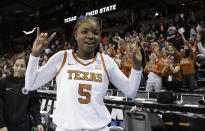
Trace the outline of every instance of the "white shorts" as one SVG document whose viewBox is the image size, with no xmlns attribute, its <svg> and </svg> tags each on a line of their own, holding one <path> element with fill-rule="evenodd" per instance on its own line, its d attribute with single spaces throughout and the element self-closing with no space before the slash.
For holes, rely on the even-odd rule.
<svg viewBox="0 0 205 131">
<path fill-rule="evenodd" d="M 67 130 L 57 127 L 55 131 L 109 131 L 109 130 L 108 126 L 105 126 L 105 127 L 98 129 L 86 130 L 88 129 L 81 130 L 83 129 L 79 130 Z"/>
<path fill-rule="evenodd" d="M 154 89 L 156 91 L 154 92 L 159 92 L 161 90 L 162 86 L 162 82 L 149 82 L 148 80 L 146 87 L 146 91 L 149 92 L 153 92 Z"/>
</svg>

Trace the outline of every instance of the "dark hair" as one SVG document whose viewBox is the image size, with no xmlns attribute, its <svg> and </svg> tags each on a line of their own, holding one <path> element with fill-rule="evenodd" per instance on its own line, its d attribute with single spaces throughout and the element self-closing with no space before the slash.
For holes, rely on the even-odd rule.
<svg viewBox="0 0 205 131">
<path fill-rule="evenodd" d="M 75 33 L 79 27 L 81 23 L 82 25 L 82 23 L 87 20 L 91 20 L 96 22 L 99 26 L 100 27 L 101 27 L 100 24 L 100 20 L 96 17 L 88 15 L 85 16 L 81 18 L 78 18 L 76 23 L 74 27 L 72 38 L 71 43 L 72 49 L 73 47 L 74 53 L 78 50 L 77 40 L 76 42 L 75 38 Z M 100 50 L 100 46 L 98 45 L 95 50 L 94 53 L 94 55 L 96 55 L 98 51 L 99 53 Z M 101 28 L 100 29 L 101 31 Z"/>
<path fill-rule="evenodd" d="M 13 57 L 10 62 L 9 68 L 8 69 L 8 73 L 9 75 L 13 75 L 14 73 L 13 67 L 15 63 L 18 59 L 23 59 L 25 63 L 26 67 L 27 67 L 28 62 L 28 58 L 24 55 L 22 54 L 18 54 L 18 55 Z"/>
<path fill-rule="evenodd" d="M 169 54 L 168 57 L 173 56 L 174 58 L 174 65 L 175 67 L 178 62 L 179 64 L 179 60 L 177 56 L 175 55 L 177 54 Z"/>
</svg>

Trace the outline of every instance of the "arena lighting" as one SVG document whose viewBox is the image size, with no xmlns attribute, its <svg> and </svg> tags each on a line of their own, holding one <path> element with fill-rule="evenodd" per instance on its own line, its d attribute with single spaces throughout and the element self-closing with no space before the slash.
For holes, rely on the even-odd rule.
<svg viewBox="0 0 205 131">
<path fill-rule="evenodd" d="M 21 31 L 27 35 L 32 34 L 35 30 L 37 27 L 34 27 L 33 30 L 29 31 Z"/>
<path fill-rule="evenodd" d="M 83 18 L 84 16 L 85 15 L 80 15 L 79 19 L 80 18 Z"/>
<path fill-rule="evenodd" d="M 118 5 L 114 4 L 109 6 L 108 6 L 98 9 L 90 11 L 85 13 L 85 15 L 90 15 L 92 16 L 104 13 L 116 10 L 116 6 Z M 76 16 L 71 16 L 73 17 L 66 18 L 64 19 L 64 23 L 67 23 L 77 20 L 78 17 Z M 81 19 L 84 15 L 80 15 L 80 17 Z"/>
<path fill-rule="evenodd" d="M 184 16 L 184 14 L 180 14 L 180 17 L 183 18 Z"/>
<path fill-rule="evenodd" d="M 156 11 L 155 16 L 159 16 L 159 13 L 157 12 Z"/>
</svg>

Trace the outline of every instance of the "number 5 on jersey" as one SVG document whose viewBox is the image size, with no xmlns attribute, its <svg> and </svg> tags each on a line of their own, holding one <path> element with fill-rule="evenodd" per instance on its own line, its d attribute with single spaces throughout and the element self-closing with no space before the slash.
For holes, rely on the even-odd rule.
<svg viewBox="0 0 205 131">
<path fill-rule="evenodd" d="M 85 96 L 86 98 L 85 99 L 79 98 L 78 99 L 79 103 L 84 104 L 88 104 L 90 102 L 91 98 L 91 94 L 89 92 L 85 92 L 84 89 L 89 90 L 87 91 L 91 91 L 91 88 L 92 86 L 88 84 L 79 84 L 79 88 L 78 92 L 80 96 Z"/>
</svg>

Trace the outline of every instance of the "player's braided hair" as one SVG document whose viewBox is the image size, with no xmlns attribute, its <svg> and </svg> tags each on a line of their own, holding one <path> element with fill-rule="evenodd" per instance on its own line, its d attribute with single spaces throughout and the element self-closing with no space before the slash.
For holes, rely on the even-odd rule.
<svg viewBox="0 0 205 131">
<path fill-rule="evenodd" d="M 72 47 L 74 51 L 74 54 L 78 49 L 77 41 L 75 39 L 74 35 L 77 30 L 79 27 L 79 25 L 83 23 L 84 21 L 89 20 L 95 21 L 99 26 L 100 27 L 101 27 L 100 24 L 100 20 L 96 17 L 88 15 L 85 16 L 81 18 L 78 18 L 76 23 L 74 27 L 72 39 Z M 95 50 L 94 53 L 94 55 L 98 54 L 96 53 L 99 52 L 100 49 L 100 45 L 98 45 Z"/>
</svg>

